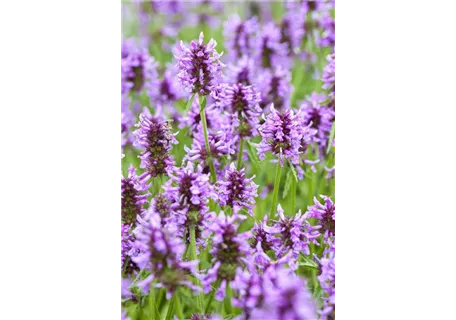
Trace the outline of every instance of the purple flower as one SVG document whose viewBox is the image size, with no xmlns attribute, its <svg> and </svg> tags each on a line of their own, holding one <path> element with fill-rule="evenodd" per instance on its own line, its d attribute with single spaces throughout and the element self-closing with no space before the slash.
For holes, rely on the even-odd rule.
<svg viewBox="0 0 456 320">
<path fill-rule="evenodd" d="M 136 146 L 143 150 L 139 156 L 141 160 L 141 168 L 145 168 L 145 172 L 141 175 L 141 180 L 147 180 L 166 173 L 173 167 L 173 159 L 169 153 L 171 149 L 171 143 L 178 143 L 171 131 L 171 127 L 168 122 L 151 115 L 146 107 L 143 112 L 139 116 L 140 122 L 135 126 L 139 128 L 134 133 L 136 138 L 134 144 Z"/>
<path fill-rule="evenodd" d="M 321 232 L 328 236 L 335 236 L 335 205 L 330 197 L 322 195 L 321 197 L 324 201 L 324 204 L 322 204 L 318 201 L 316 197 L 314 197 L 314 205 L 308 207 L 308 214 L 309 218 L 315 218 L 319 220 L 319 224 L 321 227 Z"/>
<path fill-rule="evenodd" d="M 234 14 L 228 18 L 224 25 L 224 36 L 226 40 L 226 46 L 228 50 L 230 60 L 234 61 L 239 58 L 247 54 L 251 54 L 253 46 L 253 34 L 259 29 L 257 17 L 254 17 L 246 21 L 242 21 L 238 14 Z"/>
<path fill-rule="evenodd" d="M 241 317 L 241 319 L 251 319 L 250 314 L 254 308 L 259 306 L 263 298 L 263 293 L 264 289 L 263 287 L 264 277 L 256 271 L 252 264 L 249 264 L 249 268 L 245 270 L 238 272 L 233 282 L 232 283 L 232 287 L 236 294 L 236 296 L 233 300 L 233 305 L 240 308 L 244 311 L 244 317 Z"/>
<path fill-rule="evenodd" d="M 255 71 L 256 67 L 255 62 L 250 56 L 244 55 L 235 63 L 229 64 L 227 70 L 227 78 L 229 83 L 233 84 L 237 84 L 241 83 L 245 86 L 252 85 L 255 81 L 256 74 Z"/>
<path fill-rule="evenodd" d="M 121 148 L 122 152 L 125 145 L 130 144 L 133 142 L 132 135 L 130 131 L 130 129 L 135 123 L 135 119 L 134 115 L 130 109 L 129 107 L 130 103 L 130 99 L 127 95 L 122 95 L 121 102 Z"/>
<path fill-rule="evenodd" d="M 317 319 L 316 308 L 315 302 L 313 301 L 311 293 L 307 290 L 307 286 L 305 280 L 294 274 L 287 269 L 281 268 L 277 270 L 273 268 L 269 268 L 263 276 L 263 280 L 262 301 L 260 306 L 252 310 L 250 314 L 250 319 L 294 319 L 298 320 Z"/>
<path fill-rule="evenodd" d="M 274 223 L 274 233 L 278 236 L 278 240 L 275 250 L 276 256 L 280 258 L 284 256 L 287 251 L 291 250 L 292 254 L 291 258 L 297 261 L 299 254 L 310 255 L 310 251 L 309 246 L 311 242 L 319 246 L 317 239 L 320 234 L 318 230 L 320 226 L 311 226 L 308 220 L 309 216 L 308 212 L 302 215 L 300 210 L 294 217 L 284 216 L 284 212 L 279 203 L 277 210 L 279 220 Z M 294 266 L 290 265 L 290 268 L 294 269 L 298 267 L 291 261 Z"/>
<path fill-rule="evenodd" d="M 241 272 L 244 265 L 244 260 L 249 254 L 251 250 L 248 244 L 247 240 L 250 236 L 249 232 L 238 234 L 238 221 L 244 219 L 244 216 L 240 216 L 235 213 L 231 216 L 225 216 L 222 210 L 210 226 L 208 231 L 214 232 L 212 239 L 212 247 L 211 252 L 212 256 L 211 267 L 201 278 L 205 294 L 211 291 L 211 285 L 218 280 L 220 280 L 220 286 L 216 292 L 215 296 L 217 300 L 222 301 L 225 296 L 225 290 L 226 286 L 229 282 L 233 281 L 237 273 Z"/>
<path fill-rule="evenodd" d="M 281 36 L 280 31 L 275 25 L 272 21 L 264 25 L 256 39 L 256 43 L 255 60 L 259 62 L 260 60 L 262 68 L 271 68 L 280 65 L 285 68 L 290 67 L 291 61 L 288 56 L 288 51 L 287 44 L 281 42 Z"/>
<path fill-rule="evenodd" d="M 297 165 L 299 158 L 302 135 L 301 129 L 302 123 L 299 116 L 294 114 L 293 109 L 287 109 L 280 113 L 271 104 L 271 112 L 267 117 L 263 125 L 261 125 L 259 129 L 262 139 L 258 147 L 258 152 L 260 160 L 264 160 L 266 151 L 272 151 L 273 154 L 279 158 L 281 167 L 283 165 L 285 158 Z"/>
<path fill-rule="evenodd" d="M 335 107 L 335 53 L 328 55 L 327 59 L 328 63 L 324 68 L 323 71 L 322 79 L 324 83 L 323 88 L 329 91 L 329 93 L 328 97 L 330 101 L 329 106 L 333 108 Z"/>
<path fill-rule="evenodd" d="M 133 235 L 130 234 L 130 225 L 121 223 L 120 226 L 120 271 L 122 271 L 124 267 L 125 262 L 127 259 L 130 260 L 129 256 L 133 253 L 132 247 L 134 239 Z M 128 268 L 127 266 L 126 269 Z"/>
<path fill-rule="evenodd" d="M 256 136 L 259 124 L 259 117 L 261 113 L 261 110 L 259 106 L 260 98 L 260 94 L 254 86 L 244 86 L 241 82 L 228 87 L 227 86 L 221 95 L 219 103 L 219 107 L 229 115 L 230 120 L 233 131 L 241 138 Z"/>
<path fill-rule="evenodd" d="M 121 177 L 121 202 L 122 222 L 129 225 L 133 225 L 137 222 L 137 217 L 143 214 L 144 209 L 143 206 L 147 201 L 147 199 L 150 194 L 148 191 L 149 186 L 145 182 L 140 180 L 137 176 L 135 167 L 131 165 L 128 171 L 128 177 Z"/>
<path fill-rule="evenodd" d="M 161 219 L 157 214 L 150 213 L 143 219 L 139 218 L 139 223 L 137 227 L 134 231 L 134 235 L 136 236 L 135 247 L 139 252 L 137 256 L 131 258 L 143 270 L 152 272 L 137 285 L 145 292 L 148 292 L 152 281 L 157 280 L 155 286 L 167 289 L 166 295 L 168 300 L 179 286 L 186 286 L 198 293 L 199 288 L 193 285 L 188 274 L 195 274 L 198 261 L 194 261 L 186 262 L 182 261 L 182 256 L 185 250 L 185 246 L 180 238 L 176 236 L 176 229 L 170 224 L 166 229 L 162 227 Z"/>
<path fill-rule="evenodd" d="M 232 162 L 230 166 L 225 173 L 224 180 L 219 181 L 217 184 L 217 193 L 219 200 L 219 204 L 222 206 L 228 206 L 232 208 L 234 212 L 237 212 L 243 208 L 246 208 L 249 214 L 253 216 L 253 210 L 255 203 L 255 197 L 257 197 L 257 190 L 258 186 L 253 182 L 254 176 L 248 179 L 245 176 L 245 168 L 238 171 Z"/>
<path fill-rule="evenodd" d="M 129 316 L 128 318 L 127 315 L 126 311 L 122 311 L 121 314 L 121 320 L 130 320 Z"/>
<path fill-rule="evenodd" d="M 327 145 L 333 121 L 334 121 L 335 113 L 331 108 L 321 105 L 326 100 L 326 96 L 323 94 L 318 94 L 314 92 L 311 96 L 304 101 L 300 108 L 300 112 L 302 116 L 302 120 L 306 126 L 310 124 L 312 128 L 317 129 L 317 140 L 318 144 L 322 150 L 326 150 L 325 149 Z"/>
<path fill-rule="evenodd" d="M 181 40 L 181 48 L 182 52 L 175 57 L 178 59 L 178 64 L 180 71 L 177 76 L 182 85 L 188 92 L 195 93 L 202 95 L 206 95 L 210 94 L 218 83 L 218 81 L 221 76 L 221 70 L 224 65 L 220 61 L 221 54 L 219 55 L 215 49 L 216 43 L 214 39 L 211 39 L 207 45 L 203 44 L 204 36 L 201 31 L 198 42 L 192 41 L 189 48 L 184 45 Z"/>
<path fill-rule="evenodd" d="M 162 79 L 157 81 L 157 86 L 150 88 L 149 93 L 151 100 L 154 105 L 161 106 L 167 105 L 166 106 L 170 107 L 179 99 L 183 97 L 183 93 L 176 79 L 178 69 L 173 65 L 168 65 L 165 71 Z"/>
<path fill-rule="evenodd" d="M 181 237 L 187 236 L 184 242 L 189 242 L 190 226 L 195 224 L 195 229 L 196 241 L 203 246 L 206 245 L 201 233 L 206 229 L 204 222 L 209 220 L 208 211 L 208 200 L 215 197 L 211 186 L 209 182 L 209 176 L 202 173 L 202 168 L 199 164 L 195 170 L 193 162 L 189 161 L 185 167 L 179 168 L 175 168 L 173 173 L 169 175 L 170 179 L 164 184 L 165 195 L 170 204 L 171 216 L 169 221 L 177 226 L 177 234 Z"/>
<path fill-rule="evenodd" d="M 329 12 L 325 11 L 326 12 L 323 12 L 319 18 L 319 25 L 322 31 L 320 35 L 317 39 L 317 44 L 322 47 L 334 47 L 335 43 L 335 21 L 334 19 Z"/>
<path fill-rule="evenodd" d="M 220 130 L 216 133 L 209 132 L 208 135 L 209 146 L 211 151 L 211 154 L 214 164 L 218 176 L 222 167 L 221 162 L 224 157 L 235 153 L 233 147 L 234 141 L 229 131 Z M 205 141 L 202 128 L 196 132 L 191 149 L 184 145 L 184 149 L 187 153 L 183 161 L 199 162 L 203 167 L 203 173 L 209 173 L 210 171 L 205 143 Z"/>
<path fill-rule="evenodd" d="M 190 109 L 187 116 L 182 118 L 179 124 L 179 128 L 188 127 L 190 136 L 194 136 L 194 131 L 202 131 L 202 126 L 200 108 L 199 99 L 198 95 L 195 95 Z M 215 104 L 207 104 L 205 108 L 206 116 L 206 120 L 209 131 L 216 131 L 220 129 L 226 123 L 225 117 L 220 114 L 219 110 L 217 110 Z"/>
<path fill-rule="evenodd" d="M 280 66 L 278 66 L 272 70 L 266 70 L 260 73 L 257 80 L 259 85 L 259 89 L 261 93 L 261 100 L 260 107 L 264 112 L 268 112 L 267 108 L 271 103 L 279 110 L 284 110 L 290 107 L 290 98 L 292 90 L 293 89 L 290 82 L 291 78 L 290 72 Z"/>
<path fill-rule="evenodd" d="M 274 236 L 275 232 L 274 229 L 267 225 L 267 216 L 265 216 L 262 221 L 255 223 L 252 229 L 252 237 L 250 240 L 250 244 L 252 249 L 256 249 L 259 243 L 263 251 L 267 251 L 271 250 L 276 246 L 277 240 Z"/>
<path fill-rule="evenodd" d="M 286 43 L 290 55 L 297 53 L 302 43 L 302 38 L 304 34 L 304 26 L 305 16 L 298 10 L 291 9 L 286 12 L 282 19 L 280 24 L 281 40 L 282 43 Z"/>
<path fill-rule="evenodd" d="M 162 223 L 170 217 L 170 204 L 168 200 L 163 193 L 158 193 L 151 201 L 151 203 L 149 209 L 150 210 L 154 213 L 159 215 L 161 219 Z"/>
<path fill-rule="evenodd" d="M 144 87 L 150 88 L 156 85 L 157 79 L 157 72 L 156 70 L 157 64 L 153 57 L 150 56 L 146 48 L 140 48 L 130 39 L 122 42 L 121 55 L 121 89 L 122 95 L 132 91 L 135 92 L 141 92 Z"/>
<path fill-rule="evenodd" d="M 322 301 L 323 299 L 323 306 L 320 312 L 321 318 L 326 320 L 335 319 L 335 242 L 329 241 L 329 247 L 325 249 L 322 259 L 317 259 L 320 265 L 321 274 L 317 277 L 323 292 Z"/>
</svg>

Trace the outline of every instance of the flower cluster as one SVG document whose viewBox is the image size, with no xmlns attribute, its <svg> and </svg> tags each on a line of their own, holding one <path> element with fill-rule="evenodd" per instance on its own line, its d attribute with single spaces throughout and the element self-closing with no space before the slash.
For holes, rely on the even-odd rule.
<svg viewBox="0 0 456 320">
<path fill-rule="evenodd" d="M 121 202 L 122 218 L 122 222 L 129 225 L 134 225 L 136 222 L 138 216 L 142 215 L 144 210 L 143 206 L 147 201 L 148 195 L 149 197 L 148 186 L 145 182 L 139 179 L 136 174 L 136 169 L 132 166 L 130 166 L 127 177 L 121 177 Z"/>
<path fill-rule="evenodd" d="M 252 17 L 251 19 L 244 21 L 240 19 L 239 15 L 235 14 L 229 18 L 226 22 L 224 26 L 224 35 L 225 37 L 230 59 L 234 61 L 235 60 L 242 57 L 243 55 L 247 55 L 252 53 L 253 45 L 253 36 L 257 29 L 258 31 L 258 21 L 256 17 Z"/>
<path fill-rule="evenodd" d="M 321 196 L 326 203 L 322 204 L 314 197 L 314 206 L 310 206 L 308 209 L 309 217 L 318 219 L 320 227 L 322 227 L 321 232 L 327 236 L 325 237 L 331 236 L 335 236 L 335 205 L 329 196 Z"/>
<path fill-rule="evenodd" d="M 138 129 L 134 132 L 135 136 L 135 140 L 134 145 L 142 149 L 140 156 L 141 162 L 141 168 L 145 169 L 145 171 L 140 178 L 143 180 L 147 180 L 167 173 L 173 167 L 173 160 L 169 153 L 171 148 L 171 143 L 177 143 L 174 134 L 171 133 L 171 127 L 168 122 L 161 119 L 159 117 L 151 116 L 147 109 L 145 107 L 144 110 L 139 117 L 140 121 L 136 126 Z"/>
<path fill-rule="evenodd" d="M 220 285 L 216 293 L 216 299 L 220 301 L 225 297 L 225 290 L 228 283 L 234 280 L 237 273 L 241 272 L 244 260 L 249 254 L 251 250 L 246 240 L 251 235 L 247 232 L 239 234 L 237 231 L 238 227 L 237 222 L 243 219 L 243 216 L 240 216 L 235 213 L 231 216 L 227 216 L 221 211 L 214 222 L 209 226 L 208 230 L 214 233 L 212 240 L 212 248 L 211 253 L 213 257 L 212 261 L 212 266 L 202 278 L 202 282 L 205 294 L 211 291 L 211 285 L 219 279 Z"/>
<path fill-rule="evenodd" d="M 202 95 L 206 95 L 210 94 L 218 83 L 223 65 L 219 59 L 221 55 L 215 50 L 216 42 L 212 38 L 206 46 L 203 42 L 205 37 L 201 31 L 198 42 L 192 41 L 190 47 L 186 47 L 181 41 L 181 54 L 176 57 L 178 60 L 178 64 L 180 71 L 177 76 L 182 85 L 188 92 L 195 93 Z"/>
<path fill-rule="evenodd" d="M 290 95 L 293 89 L 290 83 L 291 79 L 290 73 L 280 66 L 278 66 L 271 71 L 267 69 L 258 76 L 259 87 L 261 94 L 261 100 L 260 107 L 266 114 L 268 111 L 267 107 L 273 104 L 276 109 L 280 110 L 284 110 L 289 108 L 289 103 Z"/>
<path fill-rule="evenodd" d="M 335 108 L 335 52 L 327 57 L 328 64 L 324 67 L 323 72 L 322 79 L 324 83 L 323 88 L 329 91 L 328 97 L 330 101 L 329 102 L 329 106 L 333 108 Z"/>
</svg>

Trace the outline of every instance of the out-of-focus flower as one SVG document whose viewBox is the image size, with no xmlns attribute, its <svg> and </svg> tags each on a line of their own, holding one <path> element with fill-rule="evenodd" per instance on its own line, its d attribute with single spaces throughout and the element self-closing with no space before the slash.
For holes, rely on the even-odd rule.
<svg viewBox="0 0 456 320">
<path fill-rule="evenodd" d="M 266 114 L 269 110 L 266 108 L 272 103 L 277 110 L 284 110 L 290 107 L 290 98 L 292 90 L 291 80 L 291 76 L 290 72 L 280 66 L 279 66 L 270 70 L 266 70 L 258 74 L 258 86 L 261 93 L 261 98 L 260 107 Z"/>
<path fill-rule="evenodd" d="M 254 59 L 249 56 L 245 55 L 234 63 L 229 64 L 227 70 L 227 79 L 230 84 L 237 84 L 242 83 L 245 87 L 253 84 L 258 81 L 255 80 L 256 76 L 256 71 L 255 73 L 256 68 Z"/>
<path fill-rule="evenodd" d="M 324 68 L 323 71 L 322 79 L 324 83 L 323 88 L 329 91 L 328 97 L 329 99 L 329 106 L 333 108 L 334 110 L 335 106 L 335 53 L 328 55 L 327 59 L 328 63 Z"/>
<path fill-rule="evenodd" d="M 138 251 L 133 247 L 134 243 L 134 236 L 130 232 L 130 225 L 122 224 L 121 227 L 121 269 L 123 274 L 128 277 L 131 277 L 135 275 L 139 272 L 139 267 L 133 262 L 132 258 L 138 254 Z"/>
<path fill-rule="evenodd" d="M 226 46 L 228 50 L 229 57 L 231 61 L 235 61 L 236 59 L 240 58 L 244 55 L 249 55 L 252 53 L 253 45 L 253 36 L 255 32 L 259 29 L 258 21 L 256 17 L 254 17 L 245 21 L 242 21 L 238 14 L 234 14 L 228 18 L 224 25 L 224 36 L 226 40 Z"/>
<path fill-rule="evenodd" d="M 129 225 L 133 225 L 136 224 L 137 218 L 138 216 L 142 215 L 144 210 L 143 206 L 147 201 L 149 195 L 148 188 L 149 186 L 143 181 L 137 177 L 135 168 L 132 164 L 128 171 L 128 177 L 121 177 L 121 202 L 122 222 Z"/>
<path fill-rule="evenodd" d="M 328 320 L 335 319 L 335 243 L 330 240 L 326 249 L 321 259 L 317 259 L 320 265 L 321 274 L 317 278 L 323 290 L 323 294 L 322 298 L 323 302 L 323 306 L 319 313 L 320 313 L 321 319 Z"/>
<path fill-rule="evenodd" d="M 254 56 L 256 61 L 261 62 L 261 66 L 264 68 L 272 68 L 280 65 L 285 68 L 287 68 L 291 65 L 291 61 L 288 55 L 288 49 L 286 43 L 281 43 L 281 39 L 280 30 L 275 26 L 274 22 L 269 22 L 263 26 L 259 34 L 256 38 L 256 48 Z"/>
</svg>

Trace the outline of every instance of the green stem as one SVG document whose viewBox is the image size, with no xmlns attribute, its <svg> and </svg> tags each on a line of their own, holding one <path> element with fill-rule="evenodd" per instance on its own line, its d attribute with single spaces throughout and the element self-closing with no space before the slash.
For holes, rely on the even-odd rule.
<svg viewBox="0 0 456 320">
<path fill-rule="evenodd" d="M 209 314 L 209 312 L 214 296 L 215 292 L 219 286 L 221 282 L 219 278 L 216 282 L 215 286 L 214 286 L 212 291 L 210 292 L 208 301 L 205 308 L 205 314 Z"/>
<path fill-rule="evenodd" d="M 192 224 L 190 227 L 190 250 L 191 260 L 193 261 L 198 259 L 196 252 L 196 240 L 195 225 Z M 202 311 L 203 309 L 203 300 L 201 294 L 196 295 L 196 299 L 198 311 Z M 196 277 L 195 279 L 196 285 L 200 285 L 199 281 Z M 199 269 L 199 264 L 197 267 L 198 271 Z"/>
<path fill-rule="evenodd" d="M 180 302 L 179 295 L 177 290 L 174 295 L 175 295 L 175 306 L 177 315 L 179 319 L 180 320 L 185 320 L 185 319 Z"/>
<path fill-rule="evenodd" d="M 243 153 L 244 140 L 242 138 L 240 141 L 240 146 L 237 162 L 237 170 L 240 170 L 241 168 Z"/>
<path fill-rule="evenodd" d="M 291 179 L 291 213 L 293 216 L 296 212 L 296 205 L 297 187 L 297 183 L 296 178 L 292 176 Z"/>
<path fill-rule="evenodd" d="M 201 96 L 199 97 L 200 105 L 200 115 L 203 128 L 205 143 L 207 155 L 207 160 L 209 163 L 211 174 L 211 178 L 212 182 L 216 182 L 216 176 L 215 169 L 213 161 L 209 143 L 208 136 L 207 122 L 205 112 L 206 100 L 205 96 Z"/>
<path fill-rule="evenodd" d="M 278 161 L 277 164 L 275 180 L 274 188 L 273 193 L 272 205 L 271 209 L 270 218 L 272 219 L 274 216 L 276 212 L 278 200 L 278 196 L 279 192 L 281 175 L 282 168 L 280 164 L 280 161 Z"/>
<path fill-rule="evenodd" d="M 231 315 L 232 313 L 232 307 L 231 303 L 232 297 L 232 291 L 230 285 L 230 284 L 228 281 L 226 288 L 226 296 L 224 301 L 225 311 L 227 315 Z"/>
</svg>

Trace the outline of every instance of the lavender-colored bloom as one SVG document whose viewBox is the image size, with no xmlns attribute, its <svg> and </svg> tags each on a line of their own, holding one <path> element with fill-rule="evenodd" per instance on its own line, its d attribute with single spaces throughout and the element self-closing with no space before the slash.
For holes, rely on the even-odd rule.
<svg viewBox="0 0 456 320">
<path fill-rule="evenodd" d="M 192 41 L 189 48 L 184 45 L 181 40 L 181 53 L 176 57 L 178 60 L 178 64 L 180 71 L 177 76 L 183 87 L 189 92 L 204 95 L 210 94 L 218 83 L 223 65 L 219 59 L 222 54 L 219 55 L 215 49 L 216 43 L 215 39 L 211 39 L 207 45 L 203 44 L 204 36 L 201 31 L 198 42 Z"/>
<path fill-rule="evenodd" d="M 280 164 L 282 167 L 286 158 L 293 163 L 297 164 L 299 160 L 299 156 L 302 136 L 301 128 L 302 124 L 298 115 L 295 115 L 292 109 L 287 109 L 280 113 L 271 104 L 271 112 L 267 117 L 263 125 L 261 125 L 259 129 L 262 139 L 258 147 L 259 159 L 264 160 L 266 151 L 272 151 L 273 154 L 279 158 Z"/>
<path fill-rule="evenodd" d="M 263 251 L 268 251 L 273 249 L 277 244 L 277 240 L 274 236 L 275 232 L 274 228 L 267 225 L 267 216 L 265 216 L 262 221 L 255 223 L 252 229 L 252 237 L 249 241 L 252 249 L 256 249 L 259 243 Z"/>
<path fill-rule="evenodd" d="M 131 91 L 136 92 L 140 92 L 145 87 L 150 88 L 156 85 L 157 79 L 157 69 L 156 71 L 157 64 L 153 57 L 149 56 L 147 49 L 138 47 L 132 40 L 127 40 L 122 42 L 121 57 L 121 91 L 123 95 Z"/>
<path fill-rule="evenodd" d="M 143 205 L 147 202 L 147 198 L 149 195 L 148 188 L 149 186 L 143 181 L 137 177 L 135 168 L 132 164 L 128 170 L 128 177 L 121 177 L 121 202 L 122 222 L 129 225 L 134 225 L 136 222 L 138 216 L 142 215 L 144 210 Z"/>
<path fill-rule="evenodd" d="M 234 142 L 230 132 L 222 130 L 215 133 L 209 132 L 208 137 L 209 147 L 211 151 L 212 160 L 218 176 L 222 168 L 221 162 L 224 156 L 225 157 L 235 153 L 233 146 Z M 202 128 L 196 132 L 191 149 L 184 145 L 184 149 L 187 153 L 183 160 L 186 161 L 199 162 L 203 167 L 203 173 L 209 173 L 210 171 L 209 163 L 207 161 L 207 150 L 205 145 L 205 141 Z"/>
<path fill-rule="evenodd" d="M 129 107 L 130 103 L 130 99 L 127 95 L 122 95 L 121 102 L 121 146 L 122 152 L 125 145 L 130 144 L 133 142 L 132 133 L 131 135 L 130 129 L 135 123 L 135 118 L 132 112 Z"/>
<path fill-rule="evenodd" d="M 317 130 L 317 141 L 321 149 L 324 150 L 327 145 L 333 121 L 335 116 L 335 112 L 329 107 L 322 105 L 326 99 L 326 96 L 323 94 L 318 94 L 314 92 L 309 98 L 304 101 L 300 108 L 300 112 L 302 116 L 302 120 L 305 126 L 311 124 L 311 127 Z"/>
<path fill-rule="evenodd" d="M 254 308 L 259 306 L 263 298 L 263 287 L 264 277 L 255 270 L 253 264 L 249 264 L 248 269 L 238 272 L 233 282 L 232 283 L 232 287 L 235 292 L 237 297 L 233 298 L 233 305 L 243 310 L 244 314 L 240 319 L 251 319 L 250 314 Z"/>
<path fill-rule="evenodd" d="M 319 18 L 319 25 L 322 31 L 320 36 L 317 39 L 317 44 L 322 47 L 334 47 L 335 43 L 335 21 L 334 19 L 328 11 L 322 13 L 322 14 Z"/>
<path fill-rule="evenodd" d="M 310 251 L 309 247 L 310 243 L 314 243 L 315 245 L 319 245 L 318 241 L 316 240 L 320 234 L 318 230 L 320 226 L 311 226 L 308 220 L 309 214 L 306 212 L 303 216 L 300 210 L 294 217 L 284 216 L 284 211 L 279 203 L 277 210 L 279 220 L 274 223 L 274 232 L 278 237 L 279 240 L 275 249 L 276 256 L 280 258 L 284 256 L 287 251 L 291 250 L 292 254 L 291 258 L 297 261 L 299 254 L 310 255 Z M 293 269 L 298 267 L 293 263 L 289 266 Z"/>
<path fill-rule="evenodd" d="M 239 234 L 237 233 L 238 225 L 238 221 L 246 218 L 235 213 L 231 216 L 226 216 L 222 211 L 210 226 L 208 231 L 214 232 L 212 239 L 212 247 L 211 252 L 212 256 L 211 267 L 206 274 L 201 277 L 204 291 L 206 293 L 210 292 L 212 288 L 211 285 L 219 279 L 221 281 L 220 286 L 216 292 L 215 296 L 217 300 L 221 301 L 224 299 L 226 286 L 229 282 L 233 281 L 237 273 L 241 272 L 244 265 L 244 260 L 249 254 L 251 250 L 248 244 L 247 240 L 250 236 L 250 232 L 246 232 Z"/>
<path fill-rule="evenodd" d="M 291 79 L 291 75 L 289 71 L 285 69 L 279 66 L 272 70 L 266 70 L 260 73 L 257 80 L 260 92 L 261 92 L 261 101 L 260 106 L 266 114 L 268 112 L 267 107 L 272 103 L 276 109 L 281 110 L 289 108 L 290 104 L 290 98 L 292 90 Z"/>
<path fill-rule="evenodd" d="M 263 276 L 263 293 L 261 306 L 253 309 L 250 314 L 250 319 L 287 319 L 300 320 L 317 319 L 316 307 L 311 294 L 307 289 L 306 281 L 287 269 L 281 268 L 277 270 L 270 268 Z"/>
<path fill-rule="evenodd" d="M 129 231 L 130 229 L 130 225 L 121 223 L 120 226 L 120 270 L 122 271 L 125 261 L 131 250 L 134 239 L 132 235 L 131 235 Z"/>
<path fill-rule="evenodd" d="M 329 168 L 325 166 L 325 169 L 327 173 L 326 178 L 327 180 L 332 179 L 335 175 L 335 166 L 334 166 L 330 168 Z"/>
<path fill-rule="evenodd" d="M 195 274 L 198 261 L 186 262 L 182 261 L 182 256 L 185 250 L 185 246 L 179 237 L 176 237 L 176 231 L 173 225 L 168 225 L 166 229 L 162 227 L 161 219 L 157 214 L 150 213 L 143 219 L 139 218 L 139 223 L 134 232 L 136 238 L 135 247 L 139 251 L 138 255 L 132 258 L 135 263 L 143 270 L 149 271 L 152 273 L 137 285 L 145 292 L 149 292 L 150 284 L 154 279 L 158 280 L 156 286 L 165 288 L 167 290 L 166 295 L 168 300 L 179 286 L 186 286 L 198 292 L 199 288 L 194 286 L 189 278 L 189 274 Z"/>
<path fill-rule="evenodd" d="M 252 137 L 257 134 L 259 123 L 259 117 L 261 113 L 261 110 L 259 106 L 260 98 L 260 93 L 256 90 L 255 86 L 245 86 L 241 83 L 226 87 L 221 96 L 219 103 L 220 108 L 226 112 L 229 116 L 233 132 L 234 132 L 241 138 Z"/>
<path fill-rule="evenodd" d="M 280 30 L 275 26 L 274 22 L 270 22 L 264 25 L 256 39 L 256 43 L 255 58 L 256 61 L 261 61 L 261 66 L 264 68 L 271 68 L 280 65 L 285 68 L 287 68 L 290 66 L 291 62 L 288 56 L 288 49 L 286 43 L 281 43 L 281 37 Z"/>
<path fill-rule="evenodd" d="M 163 193 L 158 193 L 151 201 L 151 203 L 149 209 L 150 210 L 154 213 L 159 215 L 163 224 L 170 216 L 171 212 L 170 208 L 170 204 L 168 200 Z"/>
<path fill-rule="evenodd" d="M 242 21 L 238 14 L 234 14 L 225 22 L 224 27 L 224 36 L 226 40 L 226 47 L 228 48 L 229 58 L 233 61 L 247 54 L 247 55 L 251 54 L 253 46 L 253 37 L 254 33 L 259 29 L 258 22 L 256 17 L 251 18 L 246 21 Z"/>
<path fill-rule="evenodd" d="M 202 131 L 202 127 L 199 98 L 198 95 L 195 95 L 190 109 L 186 117 L 182 118 L 179 124 L 179 128 L 189 127 L 189 133 L 193 138 L 195 131 Z M 215 104 L 207 104 L 205 108 L 206 121 L 207 125 L 209 131 L 217 131 L 225 125 L 226 120 L 224 116 L 220 114 L 220 111 L 216 108 Z"/>
<path fill-rule="evenodd" d="M 153 104 L 161 106 L 165 105 L 169 107 L 173 105 L 175 101 L 183 97 L 183 93 L 177 81 L 175 80 L 177 75 L 177 68 L 173 65 L 168 65 L 165 71 L 162 79 L 157 81 L 157 86 L 150 88 L 149 93 L 151 100 Z"/>
<path fill-rule="evenodd" d="M 255 197 L 257 197 L 257 190 L 258 186 L 253 182 L 254 176 L 248 179 L 245 177 L 245 168 L 238 171 L 232 162 L 230 166 L 226 171 L 223 179 L 217 183 L 217 193 L 219 200 L 219 204 L 222 206 L 228 206 L 232 208 L 234 212 L 237 212 L 243 208 L 246 208 L 248 213 L 252 216 L 255 202 Z"/>
<path fill-rule="evenodd" d="M 316 197 L 314 197 L 314 205 L 308 207 L 308 212 L 309 218 L 315 218 L 319 220 L 319 224 L 321 227 L 321 232 L 328 236 L 335 236 L 335 205 L 331 199 L 331 198 L 327 196 L 321 195 L 321 197 L 324 201 L 324 204 L 322 204 L 318 201 Z"/>
<path fill-rule="evenodd" d="M 322 298 L 323 302 L 323 306 L 319 313 L 320 313 L 321 319 L 328 320 L 335 319 L 335 242 L 329 241 L 329 247 L 325 249 L 322 259 L 317 259 L 320 265 L 321 274 L 317 278 L 323 290 L 323 294 Z"/>
<path fill-rule="evenodd" d="M 179 168 L 175 168 L 168 181 L 164 184 L 165 195 L 170 204 L 171 216 L 170 221 L 177 226 L 177 235 L 183 237 L 186 233 L 187 237 L 184 242 L 189 242 L 190 226 L 195 224 L 195 229 L 196 241 L 203 246 L 206 244 L 201 234 L 206 228 L 204 222 L 209 220 L 208 211 L 208 199 L 216 197 L 209 182 L 209 175 L 203 174 L 201 165 L 196 166 L 196 172 L 193 162 L 189 161 L 185 167 Z"/>
<path fill-rule="evenodd" d="M 237 84 L 241 83 L 245 86 L 252 85 L 255 81 L 256 74 L 255 69 L 256 71 L 255 61 L 250 56 L 245 55 L 234 63 L 229 64 L 227 70 L 227 79 L 230 84 Z"/>
<path fill-rule="evenodd" d="M 298 52 L 300 47 L 302 43 L 302 38 L 304 34 L 304 26 L 305 16 L 298 10 L 287 10 L 280 24 L 281 42 L 287 44 L 289 54 L 293 55 Z"/>
<path fill-rule="evenodd" d="M 174 134 L 171 133 L 171 127 L 168 122 L 161 119 L 159 117 L 151 116 L 147 108 L 144 108 L 143 114 L 142 112 L 139 117 L 140 121 L 135 126 L 139 128 L 134 132 L 136 138 L 134 144 L 136 146 L 143 150 L 139 156 L 141 160 L 141 168 L 145 168 L 145 172 L 141 175 L 141 180 L 147 180 L 166 173 L 173 167 L 173 159 L 170 155 L 171 143 L 177 143 Z"/>
<path fill-rule="evenodd" d="M 329 105 L 330 107 L 335 108 L 335 53 L 328 55 L 327 59 L 328 63 L 324 68 L 323 71 L 322 79 L 324 83 L 323 88 L 329 91 L 328 97 L 330 101 L 329 100 Z"/>
<path fill-rule="evenodd" d="M 121 314 L 121 320 L 130 320 L 129 316 L 128 318 L 127 315 L 126 311 L 122 311 Z"/>
</svg>

